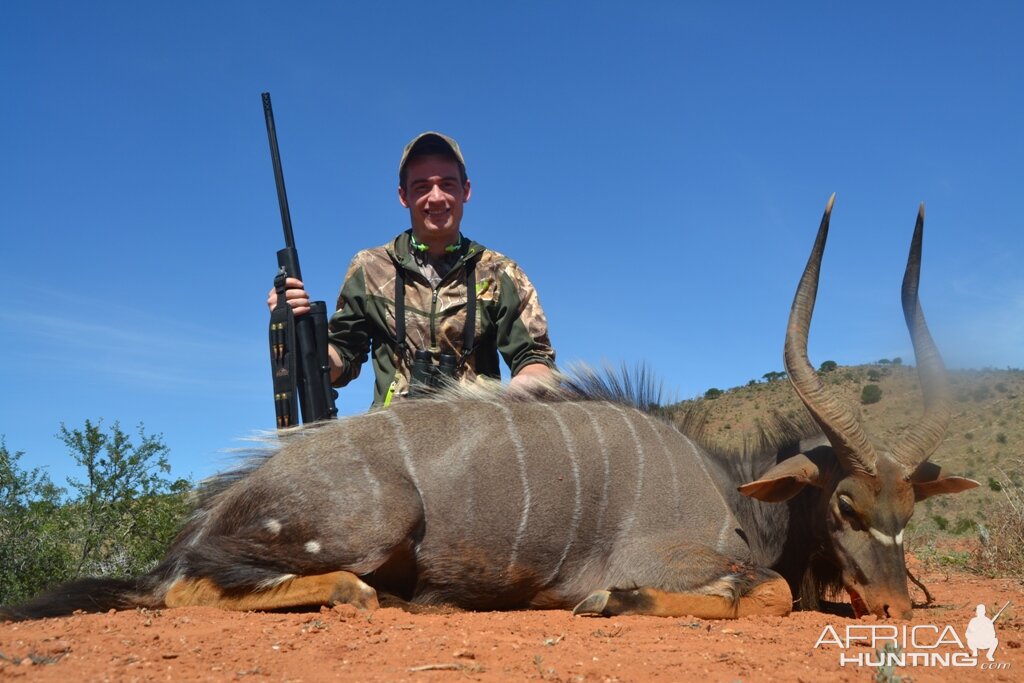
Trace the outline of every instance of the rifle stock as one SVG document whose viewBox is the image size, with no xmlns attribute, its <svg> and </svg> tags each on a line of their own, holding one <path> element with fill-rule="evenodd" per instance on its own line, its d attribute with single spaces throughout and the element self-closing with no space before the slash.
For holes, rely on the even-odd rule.
<svg viewBox="0 0 1024 683">
<path fill-rule="evenodd" d="M 286 277 L 302 278 L 291 222 L 279 152 L 270 95 L 267 91 L 262 96 L 265 117 L 286 246 L 277 252 L 279 270 L 275 282 L 278 298 L 277 307 L 271 312 L 270 331 L 270 349 L 277 427 L 281 429 L 297 425 L 300 413 L 303 423 L 333 418 L 338 413 L 335 404 L 336 391 L 331 388 L 327 346 L 327 311 L 325 301 L 310 301 L 310 313 L 296 317 L 284 297 Z"/>
</svg>

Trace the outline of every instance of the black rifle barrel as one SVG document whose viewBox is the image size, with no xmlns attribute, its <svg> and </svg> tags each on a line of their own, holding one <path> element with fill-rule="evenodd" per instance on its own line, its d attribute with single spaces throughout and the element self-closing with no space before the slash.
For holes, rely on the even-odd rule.
<svg viewBox="0 0 1024 683">
<path fill-rule="evenodd" d="M 265 91 L 262 95 L 269 144 L 275 178 L 285 242 L 286 249 L 295 249 L 295 244 L 284 180 L 271 101 L 270 93 Z M 289 272 L 290 275 L 301 280 L 301 275 L 296 257 L 294 261 L 294 272 Z"/>
</svg>

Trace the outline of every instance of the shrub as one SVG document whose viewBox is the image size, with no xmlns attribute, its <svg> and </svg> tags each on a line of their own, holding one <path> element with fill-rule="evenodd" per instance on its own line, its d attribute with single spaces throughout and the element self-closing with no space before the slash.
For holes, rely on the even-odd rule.
<svg viewBox="0 0 1024 683">
<path fill-rule="evenodd" d="M 976 527 L 976 523 L 970 519 L 962 516 L 957 518 L 956 522 L 951 530 L 951 533 L 959 535 L 972 530 Z"/>
<path fill-rule="evenodd" d="M 980 547 L 975 553 L 975 564 L 980 571 L 990 574 L 1013 576 L 1019 578 L 1024 577 L 1024 491 L 1014 485 L 1013 477 L 1024 465 L 1024 459 L 1017 459 L 1010 471 L 999 469 L 1000 477 L 997 481 L 1002 497 L 994 509 L 986 513 L 986 524 L 978 524 Z M 988 484 L 992 489 L 992 481 Z"/>
<path fill-rule="evenodd" d="M 46 473 L 38 468 L 28 471 L 18 466 L 23 452 L 9 452 L 4 440 L 0 437 L 0 604 L 22 599 L 38 592 L 47 587 L 53 580 L 64 576 L 72 558 L 68 544 L 67 515 L 61 513 L 60 505 L 61 489 L 53 485 Z"/>
<path fill-rule="evenodd" d="M 867 373 L 867 379 L 871 382 L 876 382 L 881 379 L 882 375 L 878 370 L 874 369 L 870 369 Z"/>
<path fill-rule="evenodd" d="M 163 555 L 187 512 L 186 492 L 192 487 L 187 480 L 165 478 L 170 469 L 166 458 L 168 450 L 160 435 L 147 435 L 140 423 L 136 442 L 115 423 L 107 430 L 87 420 L 83 429 L 70 429 L 62 424 L 58 436 L 69 449 L 69 455 L 87 472 L 84 480 L 70 478 L 71 498 L 64 497 L 65 491 L 54 486 L 40 470 L 25 471 L 17 465 L 22 453 L 10 453 L 0 438 L 0 604 L 21 601 L 54 584 L 83 576 L 134 575 L 148 571 Z"/>
<path fill-rule="evenodd" d="M 820 365 L 819 370 L 820 373 L 827 373 L 835 371 L 838 367 L 838 365 L 835 361 L 831 360 L 826 360 Z"/>
<path fill-rule="evenodd" d="M 715 388 L 709 388 L 704 394 L 704 399 L 714 399 L 720 397 L 724 393 L 721 389 Z"/>
<path fill-rule="evenodd" d="M 882 390 L 877 384 L 868 384 L 863 387 L 861 394 L 861 403 L 865 405 L 877 403 L 882 399 Z"/>
</svg>

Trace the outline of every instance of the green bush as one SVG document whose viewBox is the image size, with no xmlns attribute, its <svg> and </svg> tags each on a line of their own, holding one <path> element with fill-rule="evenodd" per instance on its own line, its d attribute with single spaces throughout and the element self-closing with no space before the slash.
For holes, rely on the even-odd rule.
<svg viewBox="0 0 1024 683">
<path fill-rule="evenodd" d="M 4 440 L 0 437 L 0 604 L 27 597 L 40 591 L 53 581 L 52 577 L 66 577 L 66 567 L 70 565 L 72 556 L 68 526 L 70 519 L 59 506 L 63 490 L 53 485 L 46 473 L 38 468 L 28 471 L 21 469 L 19 465 L 23 452 L 9 452 Z"/>
<path fill-rule="evenodd" d="M 723 390 L 716 388 L 709 388 L 704 394 L 704 399 L 713 399 L 717 398 L 723 394 Z"/>
<path fill-rule="evenodd" d="M 882 399 L 882 390 L 877 384 L 868 384 L 863 387 L 861 394 L 861 403 L 865 405 L 877 403 Z"/>
<path fill-rule="evenodd" d="M 835 361 L 831 360 L 827 360 L 822 363 L 819 368 L 819 373 L 827 373 L 835 371 L 838 367 L 838 365 Z"/>
<path fill-rule="evenodd" d="M 169 479 L 168 449 L 159 435 L 147 435 L 139 424 L 136 442 L 115 423 L 104 432 L 101 422 L 86 421 L 83 429 L 69 429 L 62 423 L 58 436 L 68 448 L 71 458 L 86 471 L 83 479 L 70 478 L 71 495 L 53 485 L 41 470 L 24 471 L 17 464 L 23 453 L 10 453 L 0 439 L 0 605 L 23 600 L 54 584 L 84 576 L 123 576 L 144 573 L 160 560 L 187 512 L 190 481 Z"/>
</svg>

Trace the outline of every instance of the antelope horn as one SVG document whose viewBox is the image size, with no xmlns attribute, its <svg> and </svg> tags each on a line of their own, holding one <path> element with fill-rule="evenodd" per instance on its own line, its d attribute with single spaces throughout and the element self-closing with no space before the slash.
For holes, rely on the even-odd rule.
<svg viewBox="0 0 1024 683">
<path fill-rule="evenodd" d="M 876 454 L 853 413 L 846 404 L 840 401 L 829 391 L 815 371 L 807 356 L 808 333 L 816 297 L 821 261 L 827 237 L 831 211 L 835 197 L 834 192 L 828 201 L 813 248 L 795 295 L 789 319 L 784 350 L 784 363 L 791 382 L 801 400 L 830 441 L 837 456 L 846 471 L 863 473 L 872 476 L 876 475 Z"/>
<path fill-rule="evenodd" d="M 902 287 L 902 302 L 906 323 L 912 340 L 925 406 L 924 415 L 914 428 L 892 449 L 891 455 L 909 474 L 929 458 L 942 441 L 951 416 L 951 404 L 948 393 L 944 365 L 938 350 L 928 330 L 918 296 L 924 217 L 925 210 L 922 202 L 917 218 Z"/>
</svg>

